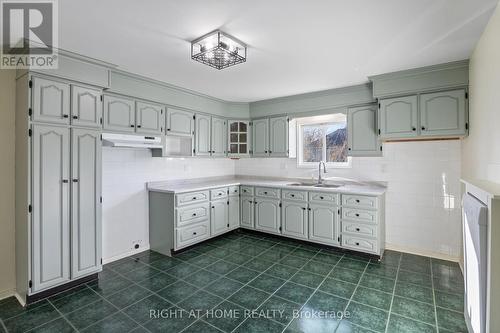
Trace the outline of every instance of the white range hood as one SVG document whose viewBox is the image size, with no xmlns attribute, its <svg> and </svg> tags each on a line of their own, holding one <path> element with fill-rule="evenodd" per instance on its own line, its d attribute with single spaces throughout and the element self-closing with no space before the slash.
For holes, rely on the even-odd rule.
<svg viewBox="0 0 500 333">
<path fill-rule="evenodd" d="M 162 149 L 162 140 L 160 136 L 151 136 L 129 135 L 123 134 L 103 133 L 102 136 L 104 146 L 113 147 L 143 148 L 150 149 Z"/>
</svg>

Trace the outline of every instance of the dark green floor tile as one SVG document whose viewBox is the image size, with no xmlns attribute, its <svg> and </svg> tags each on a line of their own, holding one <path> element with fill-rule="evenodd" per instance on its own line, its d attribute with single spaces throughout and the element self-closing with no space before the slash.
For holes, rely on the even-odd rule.
<svg viewBox="0 0 500 333">
<path fill-rule="evenodd" d="M 283 325 L 265 318 L 247 318 L 234 332 L 256 333 L 260 333 L 264 332 L 269 333 L 278 333 L 282 332 L 285 327 Z"/>
<path fill-rule="evenodd" d="M 247 283 L 256 277 L 256 276 L 260 273 L 243 267 L 239 267 L 227 274 L 226 277 L 230 278 L 245 284 Z"/>
<path fill-rule="evenodd" d="M 374 263 L 370 262 L 367 267 L 365 272 L 369 274 L 376 275 L 389 278 L 395 279 L 397 274 L 397 269 L 396 267 L 384 264 Z"/>
<path fill-rule="evenodd" d="M 325 276 L 330 272 L 334 265 L 330 265 L 323 262 L 311 261 L 307 262 L 302 269 L 302 270 L 317 274 L 324 276 Z"/>
<path fill-rule="evenodd" d="M 184 280 L 194 285 L 199 286 L 205 286 L 221 277 L 221 275 L 209 271 L 204 269 L 201 269 L 195 273 L 184 278 Z"/>
<path fill-rule="evenodd" d="M 288 266 L 279 264 L 275 264 L 272 266 L 267 270 L 266 269 L 266 274 L 269 274 L 277 277 L 283 279 L 287 280 L 291 278 L 298 270 L 298 269 Z"/>
<path fill-rule="evenodd" d="M 217 248 L 208 252 L 207 254 L 214 257 L 222 259 L 228 256 L 232 253 L 230 249 L 224 248 Z"/>
<path fill-rule="evenodd" d="M 385 311 L 358 303 L 352 301 L 347 308 L 346 313 L 348 312 L 349 316 L 348 321 L 360 326 L 364 327 L 368 327 L 373 330 L 377 332 L 384 332 L 386 327 L 387 322 L 389 313 Z"/>
<path fill-rule="evenodd" d="M 45 299 L 36 303 L 28 305 L 27 307 L 23 307 L 15 297 L 10 297 L 0 301 L 0 319 L 5 320 L 9 318 L 13 317 L 34 309 L 40 306 L 48 305 L 48 303 Z"/>
<path fill-rule="evenodd" d="M 467 329 L 463 313 L 448 310 L 437 307 L 437 320 L 439 329 L 446 329 L 455 332 L 467 332 Z"/>
<path fill-rule="evenodd" d="M 88 291 L 88 285 L 87 287 L 84 283 L 73 288 L 68 289 L 49 297 L 49 300 L 52 302 L 80 292 L 86 290 Z M 112 277 L 116 277 L 120 276 L 118 274 L 111 271 L 108 271 L 113 273 L 109 274 L 106 274 L 106 278 L 102 278 L 103 280 Z M 88 283 L 93 283 L 97 281 L 98 280 L 93 280 Z M 128 282 L 127 286 L 133 284 L 132 282 Z M 39 303 L 35 303 L 34 305 L 38 304 Z"/>
<path fill-rule="evenodd" d="M 117 313 L 100 321 L 83 330 L 82 332 L 103 333 L 117 333 L 128 332 L 139 325 L 126 316 L 121 313 Z"/>
<path fill-rule="evenodd" d="M 122 277 L 117 275 L 113 277 L 107 278 L 100 278 L 88 283 L 87 286 L 99 294 L 105 296 L 112 294 L 118 291 L 126 288 L 132 285 L 133 282 Z"/>
<path fill-rule="evenodd" d="M 404 297 L 409 298 L 423 302 L 433 304 L 433 292 L 431 288 L 427 288 L 420 285 L 417 285 L 400 281 L 397 281 L 395 291 L 395 295 Z"/>
<path fill-rule="evenodd" d="M 431 262 L 429 257 L 420 256 L 406 253 L 403 253 L 402 256 L 400 266 L 403 269 L 408 270 L 414 272 L 429 274 L 431 273 Z"/>
<path fill-rule="evenodd" d="M 431 325 L 435 324 L 435 313 L 433 305 L 395 296 L 392 305 L 391 312 L 426 323 L 431 324 Z"/>
<path fill-rule="evenodd" d="M 192 274 L 193 274 L 199 270 L 200 268 L 197 266 L 185 263 L 181 263 L 181 264 L 175 266 L 166 272 L 168 274 L 180 279 Z"/>
<path fill-rule="evenodd" d="M 194 318 L 184 311 L 182 311 L 179 309 L 172 309 L 166 316 L 152 319 L 144 325 L 149 331 L 154 332 L 162 332 L 175 333 L 179 332 L 193 323 L 198 318 Z"/>
<path fill-rule="evenodd" d="M 275 295 L 299 304 L 304 304 L 314 291 L 314 289 L 296 284 L 291 282 L 286 282 L 275 294 Z"/>
<path fill-rule="evenodd" d="M 361 277 L 363 273 L 359 271 L 343 268 L 339 267 L 335 267 L 333 271 L 329 274 L 329 277 L 348 282 L 356 284 L 359 282 Z"/>
<path fill-rule="evenodd" d="M 335 331 L 335 333 L 373 333 L 374 331 L 354 324 L 348 320 L 344 319 L 340 323 Z"/>
<path fill-rule="evenodd" d="M 282 259 L 292 252 L 294 250 L 288 249 L 275 249 L 275 247 L 272 248 L 262 253 L 259 257 L 263 259 L 275 262 L 280 260 Z"/>
<path fill-rule="evenodd" d="M 161 259 L 166 257 L 166 256 L 157 252 L 153 251 L 145 251 L 132 256 L 140 261 L 147 264 L 151 264 L 153 262 Z"/>
<path fill-rule="evenodd" d="M 181 332 L 186 333 L 220 333 L 223 332 L 216 328 L 201 320 L 199 320 L 194 323 Z"/>
<path fill-rule="evenodd" d="M 184 262 L 181 261 L 173 258 L 167 257 L 162 258 L 162 259 L 155 261 L 150 264 L 150 266 L 156 269 L 163 271 L 167 271 L 172 268 Z"/>
<path fill-rule="evenodd" d="M 204 289 L 218 296 L 223 298 L 227 298 L 243 286 L 243 284 L 234 280 L 224 277 L 223 277 L 216 280 L 212 283 L 205 287 Z"/>
<path fill-rule="evenodd" d="M 238 265 L 222 260 L 221 260 L 205 268 L 208 270 L 221 275 L 227 274 L 233 270 L 238 267 Z"/>
<path fill-rule="evenodd" d="M 306 260 L 302 258 L 293 256 L 294 255 L 289 255 L 279 261 L 280 264 L 289 266 L 295 268 L 300 269 L 303 265 L 304 267 L 305 263 L 309 260 Z"/>
<path fill-rule="evenodd" d="M 399 333 L 403 332 L 408 333 L 432 333 L 436 332 L 435 326 L 419 322 L 408 318 L 402 317 L 396 314 L 392 313 L 390 317 L 388 327 L 386 333 Z"/>
<path fill-rule="evenodd" d="M 190 250 L 186 251 L 179 254 L 176 254 L 174 257 L 177 259 L 191 263 L 192 260 L 204 254 L 193 249 Z"/>
<path fill-rule="evenodd" d="M 400 261 L 401 257 L 401 253 L 399 252 L 394 251 L 390 250 L 385 250 L 382 257 L 380 261 L 374 260 L 373 261 L 388 265 L 395 266 L 399 266 Z"/>
<path fill-rule="evenodd" d="M 311 259 L 315 262 L 319 262 L 330 265 L 329 267 L 333 268 L 333 266 L 337 264 L 340 260 L 342 256 L 326 252 L 319 252 Z"/>
<path fill-rule="evenodd" d="M 152 295 L 135 303 L 124 309 L 123 312 L 137 322 L 141 324 L 145 323 L 151 319 L 151 315 L 150 310 L 160 311 L 170 309 L 173 305 L 173 304 L 156 295 Z"/>
<path fill-rule="evenodd" d="M 439 264 L 432 264 L 432 273 L 434 277 L 447 277 L 451 279 L 462 280 L 463 276 L 461 270 L 459 266 L 450 266 Z"/>
<path fill-rule="evenodd" d="M 179 302 L 187 298 L 197 291 L 198 291 L 198 288 L 194 286 L 183 281 L 178 281 L 173 284 L 157 292 L 157 294 L 169 301 L 175 303 Z"/>
<path fill-rule="evenodd" d="M 293 319 L 293 320 L 284 332 L 289 333 L 330 333 L 335 331 L 339 324 L 339 319 L 335 318 L 312 318 L 305 316 Z M 305 313 L 310 310 L 304 309 Z"/>
<path fill-rule="evenodd" d="M 271 293 L 273 293 L 283 285 L 286 281 L 282 279 L 269 275 L 266 274 L 262 274 L 250 282 L 249 285 L 258 289 Z"/>
<path fill-rule="evenodd" d="M 137 327 L 128 333 L 152 333 L 149 331 L 145 328 L 141 326 L 139 326 Z"/>
<path fill-rule="evenodd" d="M 224 260 L 238 265 L 242 265 L 252 259 L 252 257 L 241 253 L 233 253 L 228 256 L 229 257 L 224 258 Z"/>
<path fill-rule="evenodd" d="M 80 330 L 89 326 L 93 324 L 118 311 L 115 307 L 105 300 L 101 299 L 102 300 L 97 301 L 77 310 L 66 315 L 65 316 L 72 324 L 76 329 Z"/>
<path fill-rule="evenodd" d="M 347 282 L 331 278 L 327 278 L 321 285 L 318 290 L 338 296 L 349 299 L 352 295 L 356 288 L 356 284 L 354 284 Z"/>
<path fill-rule="evenodd" d="M 406 282 L 420 285 L 431 288 L 432 286 L 432 280 L 430 275 L 415 273 L 417 272 L 413 272 L 402 270 L 400 270 L 398 276 L 398 280 L 400 280 Z"/>
<path fill-rule="evenodd" d="M 444 292 L 439 291 L 435 291 L 435 296 L 436 306 L 452 310 L 459 312 L 463 312 L 464 310 L 464 296 L 459 294 L 452 294 Z"/>
<path fill-rule="evenodd" d="M 101 298 L 98 294 L 95 293 L 92 289 L 85 287 L 77 292 L 55 300 L 51 300 L 52 304 L 61 312 L 64 314 L 71 312 L 80 308 L 88 304 L 95 302 Z"/>
<path fill-rule="evenodd" d="M 263 303 L 266 298 L 271 295 L 267 293 L 248 286 L 245 286 L 230 297 L 228 300 L 234 303 L 251 310 L 258 309 L 259 305 Z"/>
<path fill-rule="evenodd" d="M 146 297 L 151 295 L 151 291 L 139 286 L 135 285 L 114 294 L 105 298 L 117 307 L 121 309 L 130 305 Z"/>
<path fill-rule="evenodd" d="M 122 261 L 114 262 L 109 264 L 108 267 L 114 271 L 115 271 L 121 274 L 129 272 L 136 269 L 147 267 L 147 265 L 137 259 L 126 258 Z"/>
<path fill-rule="evenodd" d="M 360 285 L 374 289 L 380 290 L 385 292 L 392 293 L 395 284 L 395 280 L 391 279 L 389 279 L 374 275 L 364 274 L 360 282 Z"/>
<path fill-rule="evenodd" d="M 57 319 L 42 325 L 28 332 L 33 333 L 51 333 L 55 332 L 60 333 L 69 333 L 76 332 L 76 331 L 65 319 L 61 318 Z M 4 332 L 1 330 L 0 328 L 0 332 Z"/>
<path fill-rule="evenodd" d="M 188 263 L 195 265 L 201 268 L 204 268 L 220 260 L 219 258 L 218 258 L 203 254 L 203 255 L 198 256 L 188 261 Z"/>
<path fill-rule="evenodd" d="M 212 325 L 226 332 L 230 332 L 240 324 L 244 319 L 245 309 L 242 307 L 233 303 L 225 301 L 217 306 L 212 311 L 208 312 L 206 316 L 202 318 Z"/>
<path fill-rule="evenodd" d="M 177 279 L 176 278 L 165 273 L 161 273 L 154 275 L 143 280 L 137 283 L 141 286 L 151 291 L 155 292 L 166 287 L 167 286 L 177 281 Z"/>
<path fill-rule="evenodd" d="M 463 280 L 453 279 L 446 277 L 441 276 L 433 279 L 434 287 L 435 290 L 438 290 L 450 293 L 464 294 L 464 285 Z"/>
<path fill-rule="evenodd" d="M 260 246 L 256 244 L 249 244 L 240 250 L 241 253 L 252 256 L 257 256 L 267 250 L 267 248 L 265 247 Z"/>
<path fill-rule="evenodd" d="M 354 252 L 349 252 L 344 254 L 343 258 L 356 260 L 366 262 L 370 262 L 372 257 L 371 256 L 363 255 L 362 253 Z"/>
<path fill-rule="evenodd" d="M 6 320 L 4 320 L 5 327 L 7 328 L 8 332 L 24 332 L 46 323 L 60 317 L 60 316 L 56 309 L 50 304 L 46 303 L 46 304 L 29 309 L 26 311 L 24 311 L 16 316 Z"/>
<path fill-rule="evenodd" d="M 269 319 L 272 319 L 285 325 L 286 325 L 292 320 L 294 315 L 294 310 L 296 314 L 300 309 L 301 306 L 297 304 L 275 296 L 274 295 L 258 308 L 259 311 L 265 311 L 272 317 Z"/>
<path fill-rule="evenodd" d="M 359 286 L 354 294 L 353 299 L 355 301 L 363 304 L 368 305 L 379 308 L 386 311 L 389 311 L 391 304 L 392 298 L 392 294 L 380 291 L 373 289 L 366 288 Z"/>
<path fill-rule="evenodd" d="M 291 281 L 300 284 L 307 286 L 314 289 L 318 287 L 320 285 L 324 278 L 324 276 L 316 274 L 301 270 L 301 271 L 297 272 L 291 279 Z"/>
<path fill-rule="evenodd" d="M 260 272 L 262 272 L 266 270 L 273 265 L 273 262 L 260 258 L 262 257 L 258 257 L 253 259 L 246 263 L 245 262 L 245 267 Z"/>
<path fill-rule="evenodd" d="M 146 266 L 127 272 L 120 273 L 128 279 L 135 282 L 136 281 L 140 281 L 153 276 L 157 274 L 161 271 L 159 270 L 149 266 Z"/>
<path fill-rule="evenodd" d="M 205 311 L 209 310 L 217 305 L 223 301 L 223 299 L 219 297 L 206 292 L 202 290 L 200 290 L 185 300 L 178 305 L 188 312 L 195 310 L 194 311 L 202 310 L 200 311 Z"/>
<path fill-rule="evenodd" d="M 364 271 L 366 266 L 367 266 L 367 262 L 363 261 L 361 261 L 345 258 L 343 258 L 338 262 L 337 267 L 345 268 L 353 270 L 362 271 L 360 272 Z"/>
<path fill-rule="evenodd" d="M 312 310 L 329 312 L 333 313 L 342 312 L 348 304 L 348 299 L 346 299 L 331 295 L 320 291 L 316 291 L 304 307 L 304 309 Z"/>
<path fill-rule="evenodd" d="M 319 250 L 315 250 L 313 251 L 301 248 L 298 248 L 296 249 L 289 255 L 305 259 L 306 261 L 309 260 L 315 256 L 318 251 Z"/>
</svg>

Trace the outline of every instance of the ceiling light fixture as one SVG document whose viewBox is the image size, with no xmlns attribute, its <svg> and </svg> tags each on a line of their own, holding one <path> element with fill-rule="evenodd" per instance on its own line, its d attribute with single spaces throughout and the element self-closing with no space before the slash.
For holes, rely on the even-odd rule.
<svg viewBox="0 0 500 333">
<path fill-rule="evenodd" d="M 219 70 L 241 63 L 246 62 L 247 52 L 247 46 L 236 38 L 219 30 L 215 30 L 191 42 L 191 58 Z"/>
</svg>

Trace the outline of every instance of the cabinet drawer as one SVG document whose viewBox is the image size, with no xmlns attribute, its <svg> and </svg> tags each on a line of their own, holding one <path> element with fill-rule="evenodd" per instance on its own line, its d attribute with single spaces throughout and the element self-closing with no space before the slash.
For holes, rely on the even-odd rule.
<svg viewBox="0 0 500 333">
<path fill-rule="evenodd" d="M 254 195 L 254 188 L 250 186 L 240 186 L 240 191 L 241 195 L 252 196 Z"/>
<path fill-rule="evenodd" d="M 176 249 L 178 249 L 201 241 L 210 237 L 210 224 L 209 220 L 205 220 L 205 221 L 195 224 L 181 228 L 176 229 Z"/>
<path fill-rule="evenodd" d="M 179 194 L 176 195 L 176 202 L 177 206 L 180 206 L 190 204 L 198 203 L 206 201 L 208 201 L 209 197 L 209 192 L 207 191 L 201 191 L 197 192 L 194 192 Z"/>
<path fill-rule="evenodd" d="M 229 188 L 229 196 L 238 196 L 240 192 L 240 187 L 238 186 L 232 186 L 230 187 Z"/>
<path fill-rule="evenodd" d="M 280 199 L 280 189 L 269 188 L 265 188 L 257 187 L 255 191 L 255 195 L 257 196 L 264 197 Z"/>
<path fill-rule="evenodd" d="M 222 188 L 221 188 L 210 190 L 210 196 L 211 200 L 216 200 L 218 199 L 227 197 L 228 188 L 226 187 Z"/>
<path fill-rule="evenodd" d="M 283 200 L 287 200 L 302 201 L 307 202 L 308 198 L 307 192 L 303 191 L 299 191 L 283 190 L 282 193 L 282 198 Z"/>
<path fill-rule="evenodd" d="M 343 247 L 359 251 L 375 253 L 378 253 L 378 249 L 377 242 L 376 240 L 367 239 L 360 237 L 354 237 L 350 236 L 342 235 L 342 245 Z"/>
<path fill-rule="evenodd" d="M 354 207 L 366 208 L 371 209 L 376 209 L 378 206 L 378 202 L 376 197 L 363 196 L 357 195 L 342 195 L 342 205 Z"/>
<path fill-rule="evenodd" d="M 342 210 L 342 219 L 347 220 L 357 221 L 376 224 L 377 222 L 377 212 L 375 211 L 370 211 L 343 207 Z"/>
<path fill-rule="evenodd" d="M 309 192 L 309 201 L 315 203 L 325 203 L 337 205 L 339 200 L 338 197 L 340 196 L 336 193 L 315 192 Z"/>
<path fill-rule="evenodd" d="M 377 237 L 377 226 L 373 225 L 358 223 L 354 222 L 342 221 L 342 232 L 344 233 L 348 233 L 360 235 L 370 237 Z"/>
<path fill-rule="evenodd" d="M 209 206 L 208 202 L 204 204 L 197 206 L 189 206 L 182 208 L 176 209 L 176 219 L 177 227 L 181 227 L 185 225 L 197 222 L 203 220 L 207 219 L 209 216 Z"/>
</svg>

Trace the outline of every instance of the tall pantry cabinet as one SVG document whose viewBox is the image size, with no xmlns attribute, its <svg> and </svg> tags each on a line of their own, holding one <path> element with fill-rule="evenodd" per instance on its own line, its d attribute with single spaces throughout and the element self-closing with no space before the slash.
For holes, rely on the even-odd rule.
<svg viewBox="0 0 500 333">
<path fill-rule="evenodd" d="M 16 108 L 16 268 L 17 292 L 27 303 L 53 288 L 79 282 L 75 280 L 89 278 L 102 269 L 101 250 L 101 170 L 102 142 L 101 136 L 102 112 L 102 91 L 98 88 L 27 73 L 17 79 Z"/>
</svg>

